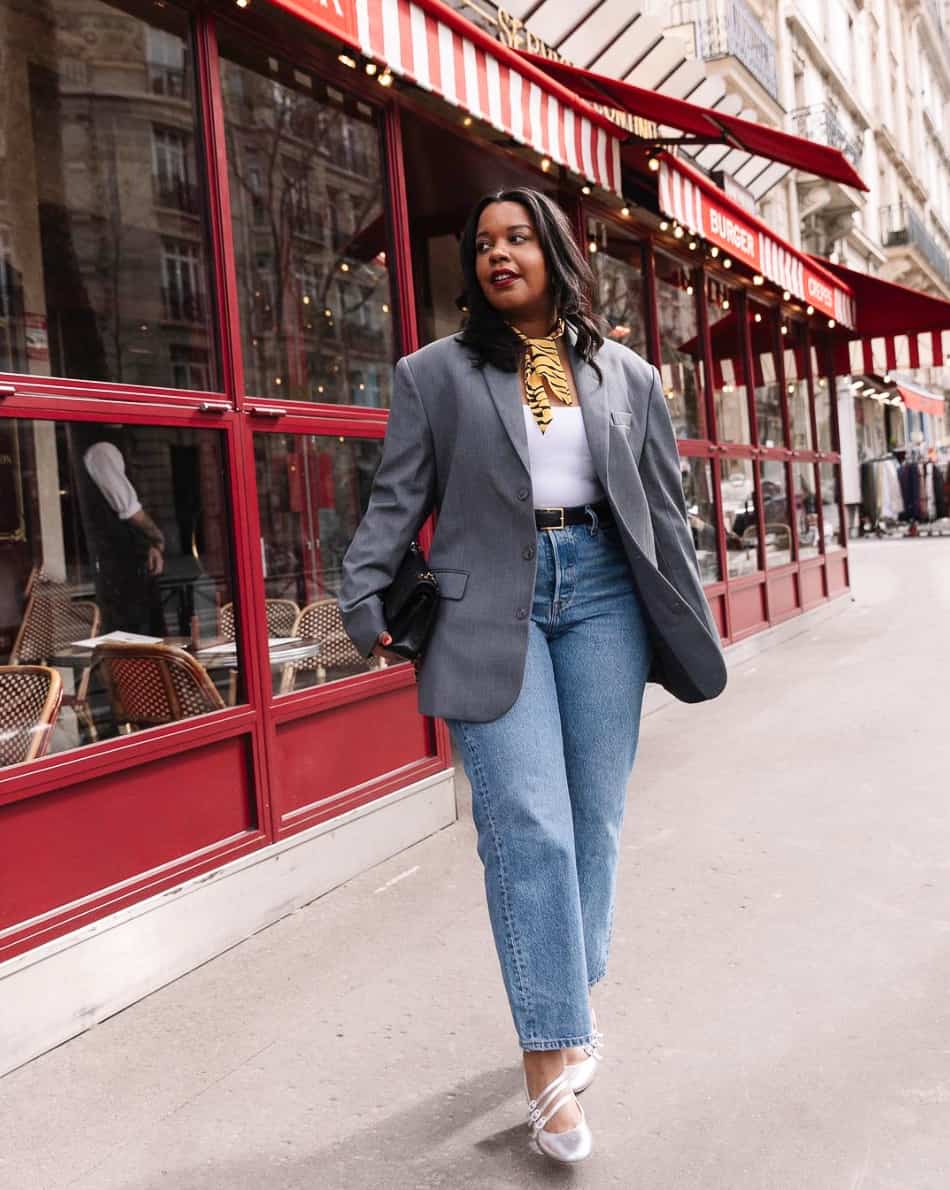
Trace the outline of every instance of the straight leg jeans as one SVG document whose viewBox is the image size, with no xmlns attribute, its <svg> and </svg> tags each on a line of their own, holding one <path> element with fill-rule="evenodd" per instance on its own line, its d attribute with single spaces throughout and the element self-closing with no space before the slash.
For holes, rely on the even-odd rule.
<svg viewBox="0 0 950 1190">
<path fill-rule="evenodd" d="M 511 708 L 497 720 L 483 723 L 448 720 L 471 785 L 479 855 L 483 863 L 490 921 L 517 1034 L 522 1050 L 552 1050 L 584 1045 L 592 1040 L 588 989 L 605 975 L 612 924 L 617 863 L 628 781 L 635 757 L 644 689 L 651 659 L 651 644 L 616 527 L 599 527 L 592 512 L 591 523 L 538 533 L 538 565 L 522 691 Z"/>
</svg>

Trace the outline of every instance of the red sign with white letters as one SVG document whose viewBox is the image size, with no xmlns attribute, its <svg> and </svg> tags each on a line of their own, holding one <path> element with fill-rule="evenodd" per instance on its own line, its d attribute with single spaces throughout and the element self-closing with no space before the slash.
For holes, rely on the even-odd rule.
<svg viewBox="0 0 950 1190">
<path fill-rule="evenodd" d="M 357 44 L 356 25 L 355 0 L 273 0 L 276 4 L 311 24 L 321 27 L 355 45 Z"/>
</svg>

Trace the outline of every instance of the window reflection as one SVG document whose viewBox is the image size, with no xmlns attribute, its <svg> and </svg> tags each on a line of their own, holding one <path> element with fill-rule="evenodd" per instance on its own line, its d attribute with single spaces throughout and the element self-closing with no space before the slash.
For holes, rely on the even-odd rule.
<svg viewBox="0 0 950 1190">
<path fill-rule="evenodd" d="M 708 436 L 703 395 L 703 353 L 698 332 L 697 299 L 694 293 L 692 267 L 658 251 L 655 256 L 657 291 L 657 309 L 661 351 L 660 372 L 677 438 L 704 438 Z"/>
<path fill-rule="evenodd" d="M 714 364 L 714 395 L 718 441 L 750 444 L 751 434 L 745 373 L 742 327 L 736 312 L 736 293 L 713 278 L 707 280 L 707 305 Z"/>
<path fill-rule="evenodd" d="M 221 608 L 232 605 L 233 591 L 222 435 L 214 431 L 124 424 L 1 419 L 0 436 L 0 655 L 8 667 L 48 666 L 60 673 L 65 696 L 48 740 L 48 750 L 56 751 L 225 707 L 239 698 L 237 646 L 220 648 Z M 0 762 L 4 753 L 0 726 Z"/>
<path fill-rule="evenodd" d="M 762 499 L 765 515 L 765 544 L 766 566 L 772 568 L 792 562 L 792 531 L 785 463 L 775 460 L 764 460 L 761 465 L 761 481 Z"/>
<path fill-rule="evenodd" d="M 293 636 L 290 659 L 271 657 L 275 693 L 284 693 L 378 668 L 375 660 L 363 658 L 345 635 L 337 606 L 342 560 L 367 505 L 374 476 L 382 454 L 382 440 L 312 435 L 256 434 L 255 448 L 265 593 L 270 634 Z M 270 621 L 282 604 L 285 614 L 292 607 L 292 628 L 287 632 Z"/>
<path fill-rule="evenodd" d="M 776 311 L 751 303 L 750 308 L 750 328 L 755 375 L 754 398 L 759 444 L 767 448 L 784 446 L 785 439 L 782 415 L 781 389 L 774 342 Z"/>
<path fill-rule="evenodd" d="M 840 465 L 821 463 L 819 467 L 821 488 L 825 553 L 844 548 L 845 544 L 842 537 L 842 527 L 840 505 Z"/>
<path fill-rule="evenodd" d="M 792 468 L 794 505 L 798 531 L 799 551 L 799 558 L 806 558 L 816 556 L 818 552 L 818 542 L 819 536 L 817 502 L 815 480 L 815 469 L 813 463 L 793 463 Z"/>
<path fill-rule="evenodd" d="M 689 524 L 699 564 L 701 577 L 704 583 L 717 582 L 721 577 L 713 484 L 712 466 L 708 459 L 680 456 L 680 467 Z"/>
<path fill-rule="evenodd" d="M 254 394 L 332 403 L 387 407 L 393 354 L 391 298 L 383 204 L 384 185 L 379 132 L 372 109 L 323 83 L 318 77 L 258 56 L 227 34 L 222 36 L 222 73 L 233 232 L 241 321 L 246 389 Z"/>
<path fill-rule="evenodd" d="M 728 575 L 732 578 L 755 572 L 758 568 L 758 533 L 754 473 L 752 460 L 725 458 L 721 462 L 722 471 L 721 488 L 723 513 L 726 535 Z"/>
<path fill-rule="evenodd" d="M 216 384 L 210 296 L 208 239 L 198 162 L 197 115 L 188 17 L 170 5 L 112 4 L 89 0 L 78 8 L 69 0 L 52 0 L 36 5 L 0 0 L 6 98 L 0 113 L 0 143 L 7 167 L 0 173 L 0 370 L 152 386 L 213 388 Z"/>
<path fill-rule="evenodd" d="M 813 347 L 810 354 L 815 398 L 815 408 L 818 443 L 817 449 L 821 451 L 829 451 L 833 450 L 832 439 L 831 394 L 827 378 L 820 374 L 818 354 Z"/>
<path fill-rule="evenodd" d="M 783 337 L 785 341 L 784 362 L 789 411 L 789 418 L 792 440 L 791 449 L 809 451 L 815 449 L 810 410 L 810 403 L 807 380 L 807 357 L 804 342 L 804 327 L 799 323 L 790 320 L 788 334 Z"/>
<path fill-rule="evenodd" d="M 608 324 L 607 336 L 635 351 L 645 358 L 649 357 L 647 342 L 641 248 L 638 242 L 611 227 L 605 234 L 606 242 L 591 258 L 591 266 L 595 275 L 596 293 L 595 306 Z M 594 224 L 595 229 L 605 225 Z"/>
</svg>

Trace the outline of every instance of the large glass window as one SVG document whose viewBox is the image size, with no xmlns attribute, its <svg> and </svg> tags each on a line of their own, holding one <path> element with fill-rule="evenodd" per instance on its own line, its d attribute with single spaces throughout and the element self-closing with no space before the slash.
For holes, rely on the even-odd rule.
<svg viewBox="0 0 950 1190">
<path fill-rule="evenodd" d="M 704 583 L 716 582 L 721 578 L 712 467 L 708 459 L 680 456 L 680 466 L 689 524 L 700 568 L 701 578 Z"/>
<path fill-rule="evenodd" d="M 382 440 L 332 436 L 261 433 L 254 436 L 267 618 L 272 643 L 271 660 L 274 693 L 285 693 L 379 668 L 377 661 L 362 657 L 345 634 L 337 605 L 342 560 L 367 505 L 375 473 L 382 455 Z"/>
<path fill-rule="evenodd" d="M 393 353 L 393 316 L 383 203 L 385 189 L 379 126 L 372 109 L 308 73 L 262 54 L 228 32 L 221 37 L 223 90 L 232 216 L 246 389 L 253 394 L 339 404 L 389 406 Z"/>
<path fill-rule="evenodd" d="M 741 323 L 736 312 L 736 293 L 713 278 L 707 280 L 707 306 L 714 361 L 714 397 L 718 441 L 751 444 L 751 432 L 747 389 L 745 381 L 745 362 Z"/>
<path fill-rule="evenodd" d="M 238 700 L 240 667 L 234 629 L 234 593 L 222 433 L 211 430 L 112 423 L 0 419 L 0 658 L 3 662 L 0 700 L 10 697 L 19 709 L 0 726 L 0 765 L 28 758 L 20 753 L 25 733 L 43 737 L 43 750 L 56 751 L 219 709 Z M 37 693 L 48 678 L 36 673 L 35 666 L 52 667 L 59 675 L 65 697 L 59 710 L 45 726 L 29 718 L 43 705 Z"/>
<path fill-rule="evenodd" d="M 771 567 L 786 565 L 792 561 L 792 532 L 786 470 L 785 463 L 768 458 L 761 463 L 761 481 L 762 499 L 765 516 L 765 544 L 766 566 Z"/>
<path fill-rule="evenodd" d="M 207 231 L 198 164 L 197 116 L 188 17 L 169 4 L 111 3 L 89 0 L 78 9 L 70 0 L 47 0 L 42 5 L 0 0 L 0 51 L 5 89 L 0 115 L 0 152 L 6 164 L 0 174 L 0 370 L 171 388 L 217 385 Z M 184 353 L 194 366 L 190 372 L 177 366 Z"/>
<path fill-rule="evenodd" d="M 807 375 L 807 357 L 804 344 L 804 329 L 800 323 L 791 321 L 787 324 L 789 329 L 785 339 L 784 361 L 788 400 L 790 426 L 792 439 L 791 445 L 794 450 L 810 451 L 815 449 L 811 419 Z"/>
<path fill-rule="evenodd" d="M 819 540 L 817 502 L 814 463 L 796 463 L 792 464 L 794 505 L 798 531 L 799 551 L 799 559 L 817 556 Z"/>
<path fill-rule="evenodd" d="M 819 467 L 822 503 L 824 542 L 825 553 L 844 548 L 845 544 L 842 538 L 842 526 L 840 506 L 840 465 L 821 463 Z"/>
<path fill-rule="evenodd" d="M 728 576 L 733 578 L 758 571 L 758 532 L 753 464 L 751 460 L 724 458 L 721 463 L 722 471 L 721 487 L 723 514 L 726 532 Z"/>
<path fill-rule="evenodd" d="M 590 220 L 591 243 L 597 250 L 591 254 L 590 259 L 596 282 L 595 308 L 608 324 L 607 336 L 631 348 L 645 358 L 649 357 L 648 349 L 641 247 L 633 237 L 625 234 L 620 229 Z"/>
<path fill-rule="evenodd" d="M 661 252 L 656 252 L 657 312 L 661 350 L 660 373 L 677 437 L 684 438 L 708 438 L 704 399 L 703 352 L 699 335 L 697 309 L 692 267 Z"/>
<path fill-rule="evenodd" d="M 751 302 L 750 307 L 750 330 L 755 371 L 754 398 L 759 444 L 765 448 L 784 447 L 784 432 L 782 414 L 782 396 L 774 340 L 776 311 Z"/>
<path fill-rule="evenodd" d="M 833 447 L 831 404 L 832 397 L 827 378 L 820 374 L 818 352 L 812 347 L 811 352 L 811 362 L 815 399 L 816 422 L 818 437 L 817 450 L 822 451 L 831 451 Z"/>
</svg>

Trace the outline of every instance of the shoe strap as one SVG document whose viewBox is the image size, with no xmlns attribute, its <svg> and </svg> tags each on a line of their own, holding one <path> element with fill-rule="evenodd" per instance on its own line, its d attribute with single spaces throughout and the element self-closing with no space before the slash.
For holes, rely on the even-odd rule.
<svg viewBox="0 0 950 1190">
<path fill-rule="evenodd" d="M 600 1062 L 603 1058 L 603 1034 L 599 1031 L 595 1030 L 592 1041 L 582 1047 L 587 1056 L 595 1059 Z"/>
<path fill-rule="evenodd" d="M 533 1100 L 529 1100 L 528 1109 L 528 1120 L 533 1136 L 542 1130 L 547 1122 L 567 1103 L 574 1097 L 574 1093 L 568 1081 L 567 1071 L 563 1071 Z"/>
</svg>

